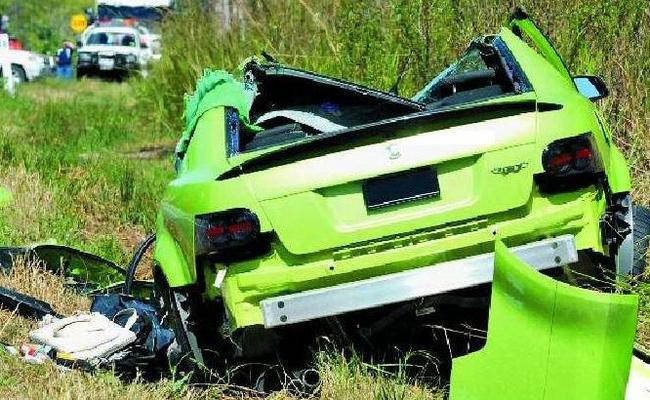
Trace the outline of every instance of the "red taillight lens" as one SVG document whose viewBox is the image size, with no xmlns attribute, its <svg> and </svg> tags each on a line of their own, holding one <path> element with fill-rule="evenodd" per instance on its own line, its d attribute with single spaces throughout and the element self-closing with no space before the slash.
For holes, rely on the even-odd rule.
<svg viewBox="0 0 650 400">
<path fill-rule="evenodd" d="M 548 170 L 556 172 L 571 167 L 571 163 L 574 158 L 572 154 L 566 153 L 562 153 L 557 155 L 556 155 L 549 159 L 547 163 Z"/>
<path fill-rule="evenodd" d="M 599 157 L 591 135 L 585 134 L 580 136 L 559 140 L 551 143 L 543 153 L 542 162 L 545 172 L 536 176 L 536 180 L 543 192 L 553 192 L 569 190 L 594 183 L 598 175 L 602 170 Z"/>
<path fill-rule="evenodd" d="M 600 169 L 592 141 L 590 135 L 582 135 L 575 137 L 556 141 L 550 144 L 544 152 L 542 159 L 543 165 L 546 172 L 558 176 L 564 176 L 587 171 L 591 172 L 595 172 Z"/>
<path fill-rule="evenodd" d="M 195 230 L 195 243 L 197 255 L 203 255 L 216 253 L 222 250 L 242 247 L 257 240 L 260 233 L 260 226 L 259 221 L 256 215 L 250 211 L 245 209 L 234 209 L 228 211 L 198 216 L 196 219 Z"/>
</svg>

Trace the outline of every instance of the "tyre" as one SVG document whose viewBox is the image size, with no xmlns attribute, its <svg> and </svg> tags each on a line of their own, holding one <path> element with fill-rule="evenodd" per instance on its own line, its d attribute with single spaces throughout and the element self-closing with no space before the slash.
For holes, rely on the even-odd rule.
<svg viewBox="0 0 650 400">
<path fill-rule="evenodd" d="M 154 297 L 160 316 L 161 324 L 174 332 L 175 338 L 167 352 L 170 365 L 174 374 L 183 375 L 200 371 L 204 365 L 203 355 L 197 338 L 194 312 L 196 301 L 195 296 L 191 291 L 184 288 L 170 288 L 160 268 L 154 268 Z"/>
<path fill-rule="evenodd" d="M 27 77 L 25 72 L 22 66 L 16 64 L 12 64 L 11 66 L 12 70 L 12 74 L 16 83 L 19 84 L 27 81 Z"/>
<path fill-rule="evenodd" d="M 650 209 L 637 205 L 633 205 L 633 250 L 632 271 L 633 275 L 641 275 L 645 270 L 647 262 L 647 255 L 650 238 Z"/>
</svg>

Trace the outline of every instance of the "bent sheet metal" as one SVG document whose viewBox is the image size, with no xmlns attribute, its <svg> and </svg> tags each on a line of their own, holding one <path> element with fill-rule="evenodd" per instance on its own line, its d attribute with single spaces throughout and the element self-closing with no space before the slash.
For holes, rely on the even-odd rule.
<svg viewBox="0 0 650 400">
<path fill-rule="evenodd" d="M 510 252 L 503 243 L 497 240 L 492 295 L 487 344 L 480 351 L 455 359 L 452 367 L 450 400 L 513 399 L 522 400 L 531 399 L 550 400 L 571 399 L 608 400 L 624 398 L 629 375 L 637 321 L 638 299 L 637 295 L 606 294 L 574 287 L 540 274 Z"/>
</svg>

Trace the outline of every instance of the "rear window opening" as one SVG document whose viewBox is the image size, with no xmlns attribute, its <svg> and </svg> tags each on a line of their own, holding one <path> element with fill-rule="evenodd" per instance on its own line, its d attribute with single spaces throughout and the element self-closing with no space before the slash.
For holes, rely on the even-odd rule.
<svg viewBox="0 0 650 400">
<path fill-rule="evenodd" d="M 500 38 L 492 36 L 474 41 L 463 55 L 428 84 L 410 100 L 396 95 L 333 78 L 276 64 L 260 64 L 254 61 L 249 63 L 244 69 L 245 83 L 258 90 L 250 112 L 250 121 L 264 130 L 256 133 L 242 130 L 238 139 L 228 141 L 238 145 L 231 149 L 231 155 L 294 143 L 326 133 L 345 130 L 353 127 L 408 115 L 413 113 L 444 108 L 522 92 L 527 88 L 522 82 L 528 82 Z"/>
<path fill-rule="evenodd" d="M 251 132 L 242 132 L 239 144 L 239 152 L 251 151 L 292 142 L 323 133 L 338 131 L 380 120 L 392 118 L 423 110 L 425 108 L 416 102 L 387 93 L 331 78 L 274 64 L 262 65 L 252 62 L 245 68 L 245 79 L 247 84 L 256 86 L 258 92 L 250 112 L 250 121 L 265 129 L 255 134 Z"/>
</svg>

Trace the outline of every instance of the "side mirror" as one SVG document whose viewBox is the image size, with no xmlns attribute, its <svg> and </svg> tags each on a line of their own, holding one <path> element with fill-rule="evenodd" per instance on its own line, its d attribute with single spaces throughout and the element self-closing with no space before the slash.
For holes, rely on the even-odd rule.
<svg viewBox="0 0 650 400">
<path fill-rule="evenodd" d="M 601 77 L 595 76 L 589 76 L 586 75 L 582 76 L 574 76 L 573 79 L 577 89 L 582 95 L 586 97 L 592 101 L 598 100 L 608 96 L 609 92 L 604 82 Z"/>
<path fill-rule="evenodd" d="M 83 42 L 81 41 L 77 41 L 77 48 L 79 48 L 83 47 Z"/>
</svg>

